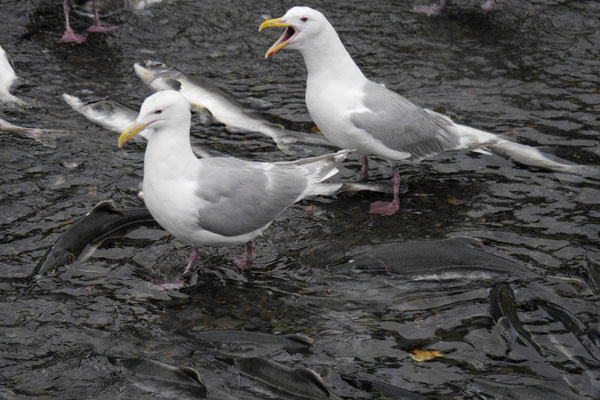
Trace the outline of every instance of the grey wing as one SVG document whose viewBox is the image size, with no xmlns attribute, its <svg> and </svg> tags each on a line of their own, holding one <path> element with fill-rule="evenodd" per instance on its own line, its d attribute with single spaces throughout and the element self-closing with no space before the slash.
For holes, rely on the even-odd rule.
<svg viewBox="0 0 600 400">
<path fill-rule="evenodd" d="M 448 129 L 453 125 L 450 119 L 440 114 L 428 111 L 412 103 L 407 99 L 370 80 L 364 88 L 366 93 L 363 102 L 370 111 L 356 112 L 351 115 L 351 120 L 355 126 L 366 131 L 374 138 L 393 150 L 406 152 L 412 155 L 411 159 L 420 159 L 445 151 L 460 148 L 459 138 Z"/>
<path fill-rule="evenodd" d="M 302 197 L 307 185 L 307 181 L 303 174 L 299 174 L 296 168 L 283 167 L 266 169 L 266 164 L 246 161 L 229 158 L 215 158 L 202 159 L 203 166 L 196 195 L 201 199 L 201 207 L 198 213 L 198 223 L 202 229 L 225 236 L 235 236 L 245 234 L 264 227 L 275 219 L 286 209 Z"/>
</svg>

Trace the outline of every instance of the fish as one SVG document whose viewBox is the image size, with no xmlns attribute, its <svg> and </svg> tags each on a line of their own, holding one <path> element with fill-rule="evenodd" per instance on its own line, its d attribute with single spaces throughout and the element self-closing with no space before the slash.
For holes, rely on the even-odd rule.
<svg viewBox="0 0 600 400">
<path fill-rule="evenodd" d="M 543 152 L 536 148 L 508 140 L 499 140 L 498 142 L 485 146 L 495 154 L 505 157 L 523 165 L 535 167 L 552 171 L 559 173 L 574 174 L 584 177 L 597 179 L 600 178 L 600 167 L 593 165 L 581 165 L 569 162 L 569 161 L 550 154 Z"/>
<path fill-rule="evenodd" d="M 18 126 L 11 123 L 0 118 L 0 132 L 10 132 L 21 133 L 36 140 L 40 138 L 45 131 L 41 129 L 35 128 L 30 128 Z"/>
<path fill-rule="evenodd" d="M 211 330 L 213 331 L 193 332 L 193 339 L 204 342 L 217 343 L 247 343 L 265 345 L 276 345 L 289 350 L 295 350 L 306 349 L 312 345 L 313 340 L 305 335 L 299 334 L 276 335 L 257 332 L 253 332 L 229 330 Z M 182 333 L 188 334 L 187 330 L 182 330 Z"/>
<path fill-rule="evenodd" d="M 281 125 L 270 122 L 258 113 L 249 110 L 232 96 L 210 82 L 189 76 L 161 62 L 148 60 L 142 65 L 138 63 L 134 64 L 135 73 L 144 83 L 154 90 L 158 91 L 174 89 L 180 91 L 190 103 L 193 110 L 203 110 L 208 109 L 215 120 L 225 125 L 230 132 L 258 132 L 272 139 L 279 148 L 286 153 L 291 153 L 288 144 L 298 142 L 330 146 L 324 137 L 314 134 L 305 134 L 287 130 Z"/>
<path fill-rule="evenodd" d="M 567 330 L 574 334 L 577 339 L 581 344 L 596 361 L 600 363 L 600 332 L 597 330 L 588 326 L 570 311 L 556 304 L 540 298 L 533 298 L 531 303 L 542 308 L 554 319 L 561 322 Z"/>
<path fill-rule="evenodd" d="M 282 391 L 302 398 L 313 399 L 327 399 L 338 398 L 334 394 L 330 392 L 324 384 L 322 378 L 314 371 L 307 368 L 298 368 L 294 369 L 273 361 L 257 357 L 247 357 L 234 360 L 234 364 L 241 373 L 250 377 L 258 380 L 274 388 Z"/>
<path fill-rule="evenodd" d="M 377 398 L 386 398 L 400 400 L 424 400 L 428 398 L 418 394 L 410 392 L 406 390 L 389 384 L 384 382 L 353 377 L 348 375 L 341 375 L 341 379 L 357 389 L 373 394 L 377 394 Z"/>
<path fill-rule="evenodd" d="M 186 398 L 191 395 L 194 398 L 205 398 L 207 394 L 207 390 L 206 386 L 201 379 L 200 374 L 195 369 L 186 366 L 180 367 L 174 366 L 154 360 L 142 358 L 126 358 L 108 357 L 109 362 L 114 365 L 124 368 L 131 373 L 135 386 L 143 390 L 153 393 L 159 393 L 163 396 L 170 398 Z"/>
<path fill-rule="evenodd" d="M 73 110 L 81 114 L 89 120 L 98 124 L 111 131 L 120 133 L 133 123 L 137 117 L 138 111 L 113 100 L 108 96 L 102 97 L 91 97 L 83 99 L 63 92 L 62 97 L 65 102 L 70 105 Z M 194 145 L 193 148 L 195 154 L 202 158 L 210 157 L 211 153 L 198 145 Z M 145 137 L 143 132 L 135 137 Z"/>
<path fill-rule="evenodd" d="M 0 45 L 0 102 L 9 103 L 13 103 L 20 106 L 27 106 L 27 103 L 10 93 L 10 90 L 13 84 L 18 78 L 14 70 L 14 65 L 10 57 Z"/>
<path fill-rule="evenodd" d="M 472 279 L 485 278 L 496 275 L 507 275 L 522 272 L 520 265 L 496 255 L 490 254 L 473 247 L 470 241 L 464 238 L 452 238 L 438 241 L 414 241 L 384 244 L 376 246 L 371 246 L 358 250 L 358 254 L 353 256 L 344 266 L 350 266 L 354 269 L 363 269 L 374 272 L 381 270 L 410 276 L 415 280 L 446 280 L 470 278 Z"/>
<path fill-rule="evenodd" d="M 489 299 L 490 305 L 490 313 L 495 322 L 496 322 L 502 336 L 508 344 L 508 351 L 510 351 L 513 343 L 520 338 L 522 338 L 531 344 L 532 347 L 541 355 L 543 355 L 540 347 L 533 339 L 531 335 L 523 326 L 517 315 L 516 308 L 517 304 L 513 291 L 509 285 L 505 283 L 497 283 L 491 290 Z"/>
<path fill-rule="evenodd" d="M 476 393 L 481 394 L 476 398 L 481 398 L 486 399 L 490 398 L 494 399 L 515 400 L 525 399 L 530 400 L 545 400 L 549 399 L 574 400 L 583 398 L 572 391 L 569 387 L 559 386 L 561 382 L 552 382 L 547 380 L 541 384 L 524 384 L 523 382 L 507 383 L 495 382 L 474 377 L 469 385 Z"/>
<path fill-rule="evenodd" d="M 61 236 L 36 265 L 29 277 L 52 274 L 57 268 L 74 262 L 89 245 L 97 245 L 110 236 L 140 226 L 146 226 L 159 227 L 157 223 L 146 208 L 117 210 L 111 201 L 103 201 L 98 204 L 89 212 L 75 223 L 65 232 Z"/>
<path fill-rule="evenodd" d="M 120 133 L 136 119 L 138 111 L 123 105 L 106 97 L 93 97 L 82 99 L 75 96 L 64 93 L 62 95 L 63 100 L 72 107 L 72 109 L 81 114 L 90 120 L 99 124 L 109 130 Z"/>
</svg>

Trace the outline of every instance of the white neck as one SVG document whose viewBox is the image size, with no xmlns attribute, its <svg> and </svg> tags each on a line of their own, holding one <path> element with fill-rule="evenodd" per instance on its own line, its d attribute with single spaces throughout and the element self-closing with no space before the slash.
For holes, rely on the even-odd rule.
<svg viewBox="0 0 600 400">
<path fill-rule="evenodd" d="M 160 132 L 154 131 L 149 134 L 147 147 L 145 151 L 144 170 L 144 177 L 160 177 L 163 179 L 174 179 L 182 175 L 197 159 L 191 147 L 189 131 L 191 122 L 187 121 L 185 126 L 178 126 L 177 131 L 172 128 L 164 128 Z M 182 133 L 184 128 L 187 134 Z"/>
<path fill-rule="evenodd" d="M 299 49 L 303 56 L 308 72 L 308 79 L 330 79 L 334 80 L 339 77 L 342 77 L 346 80 L 353 80 L 360 84 L 366 79 L 345 48 L 337 33 L 331 25 L 327 25 L 320 34 L 320 40 L 312 41 L 310 45 L 303 46 Z"/>
</svg>

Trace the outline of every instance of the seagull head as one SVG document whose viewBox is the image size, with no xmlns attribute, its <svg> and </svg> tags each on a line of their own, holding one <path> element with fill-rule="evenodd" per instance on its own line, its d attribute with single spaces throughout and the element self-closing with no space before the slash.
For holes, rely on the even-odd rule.
<svg viewBox="0 0 600 400">
<path fill-rule="evenodd" d="M 178 126 L 186 122 L 189 124 L 191 118 L 189 101 L 179 92 L 174 90 L 166 90 L 160 91 L 150 96 L 143 102 L 138 116 L 135 121 L 122 132 L 118 140 L 119 147 L 121 147 L 142 131 L 150 129 L 154 132 L 159 132 L 165 128 Z M 146 139 L 151 140 L 152 134 L 147 134 Z"/>
<path fill-rule="evenodd" d="M 301 50 L 322 33 L 330 24 L 322 13 L 309 7 L 300 7 L 296 6 L 288 10 L 284 16 L 277 18 L 264 21 L 259 28 L 260 31 L 268 27 L 284 27 L 286 28 L 279 40 L 272 45 L 266 53 L 265 58 L 270 57 L 278 51 L 286 47 L 293 49 Z"/>
</svg>

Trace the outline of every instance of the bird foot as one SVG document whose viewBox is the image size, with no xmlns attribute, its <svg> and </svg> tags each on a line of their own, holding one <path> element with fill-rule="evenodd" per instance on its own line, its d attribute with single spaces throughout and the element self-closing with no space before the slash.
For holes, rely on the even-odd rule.
<svg viewBox="0 0 600 400">
<path fill-rule="evenodd" d="M 413 12 L 421 14 L 424 14 L 428 16 L 433 16 L 439 14 L 443 7 L 441 7 L 438 5 L 432 5 L 428 6 L 414 6 L 412 10 Z"/>
<path fill-rule="evenodd" d="M 371 203 L 370 208 L 370 214 L 379 214 L 383 215 L 388 216 L 394 215 L 400 208 L 398 199 L 391 202 L 382 202 L 382 201 Z"/>
<path fill-rule="evenodd" d="M 487 0 L 481 5 L 481 9 L 485 11 L 492 11 L 496 9 L 497 8 L 497 4 L 496 0 Z"/>
<path fill-rule="evenodd" d="M 80 44 L 85 42 L 86 41 L 86 37 L 82 35 L 76 34 L 73 30 L 69 29 L 67 29 L 59 41 L 59 43 L 75 43 Z"/>
<path fill-rule="evenodd" d="M 177 290 L 182 288 L 186 286 L 186 284 L 183 278 L 179 278 L 173 281 L 168 281 L 154 280 L 150 283 L 151 287 L 152 287 L 159 290 L 160 291 L 173 290 Z"/>
<path fill-rule="evenodd" d="M 99 23 L 95 23 L 87 29 L 90 32 L 99 33 L 103 33 L 113 31 L 119 29 L 119 26 L 115 26 L 105 25 Z"/>
<path fill-rule="evenodd" d="M 251 269 L 253 265 L 253 261 L 246 256 L 239 256 L 232 259 L 232 261 L 237 265 L 239 269 L 243 270 L 247 270 Z"/>
</svg>

